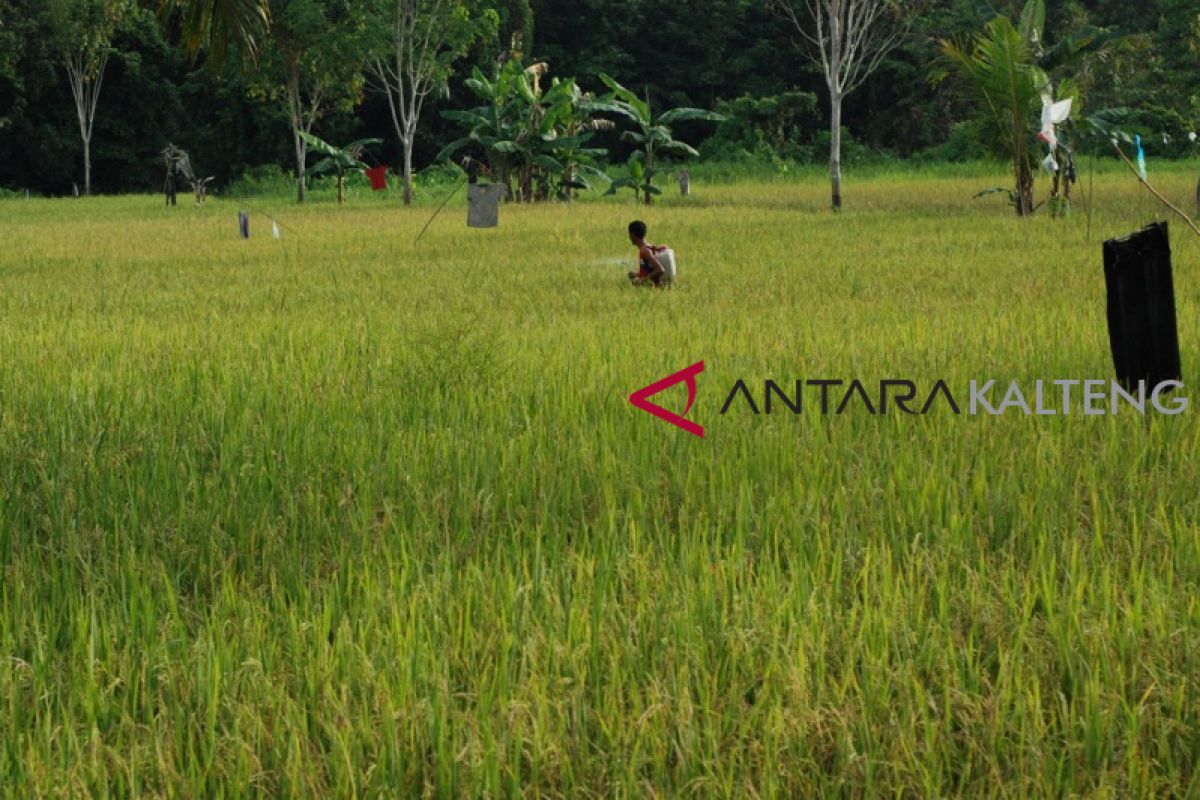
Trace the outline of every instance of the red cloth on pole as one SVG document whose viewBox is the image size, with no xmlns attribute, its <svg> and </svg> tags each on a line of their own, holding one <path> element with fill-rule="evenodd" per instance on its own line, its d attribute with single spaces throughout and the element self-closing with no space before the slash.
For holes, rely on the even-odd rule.
<svg viewBox="0 0 1200 800">
<path fill-rule="evenodd" d="M 387 188 L 387 172 L 389 168 L 387 165 L 367 168 L 365 172 L 370 182 L 372 190 L 377 191 L 383 190 Z"/>
</svg>

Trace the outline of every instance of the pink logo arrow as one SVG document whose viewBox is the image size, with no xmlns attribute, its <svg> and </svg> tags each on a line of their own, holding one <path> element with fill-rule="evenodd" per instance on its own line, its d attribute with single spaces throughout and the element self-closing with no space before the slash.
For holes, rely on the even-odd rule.
<svg viewBox="0 0 1200 800">
<path fill-rule="evenodd" d="M 685 380 L 688 390 L 688 402 L 683 414 L 689 413 L 695 401 L 697 390 L 696 375 L 704 371 L 705 365 L 704 361 L 700 361 L 688 367 L 634 392 L 629 399 L 634 406 L 686 431 L 704 439 L 704 428 L 680 415 L 673 413 L 650 401 L 649 398 Z"/>
</svg>

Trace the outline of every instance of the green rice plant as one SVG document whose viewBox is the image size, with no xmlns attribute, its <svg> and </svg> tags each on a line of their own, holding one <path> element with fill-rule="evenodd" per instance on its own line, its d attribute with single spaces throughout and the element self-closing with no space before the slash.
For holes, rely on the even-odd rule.
<svg viewBox="0 0 1200 800">
<path fill-rule="evenodd" d="M 1101 255 L 1082 218 L 1017 217 L 970 194 L 1001 177 L 977 165 L 921 171 L 879 166 L 852 209 L 830 213 L 822 174 L 699 185 L 691 198 L 663 197 L 646 216 L 652 238 L 678 250 L 682 271 L 671 293 L 627 288 L 629 204 L 588 194 L 580 203 L 505 206 L 498 230 L 466 230 L 459 199 L 413 244 L 430 208 L 395 209 L 351 192 L 338 214 L 331 194 L 298 208 L 284 195 L 257 198 L 249 241 L 238 238 L 235 200 L 169 210 L 154 197 L 0 200 L 0 792 L 15 796 L 184 796 L 1191 796 L 1199 792 L 1200 522 L 1200 430 L 1194 409 L 1175 417 L 872 415 L 855 406 L 840 414 L 719 412 L 735 380 L 905 377 L 921 383 L 1109 377 Z M 703 357 L 693 418 L 708 429 L 702 441 L 632 408 L 628 393 Z M 1127 233 L 1156 211 L 1125 173 L 1098 170 L 1092 224 L 1100 238 Z M 1173 238 L 1184 378 L 1200 373 L 1196 237 Z M 1155 166 L 1155 187 L 1176 199 L 1191 196 L 1196 165 Z M 279 241 L 261 231 L 268 213 L 289 226 Z M 656 399 L 682 409 L 682 387 Z"/>
</svg>

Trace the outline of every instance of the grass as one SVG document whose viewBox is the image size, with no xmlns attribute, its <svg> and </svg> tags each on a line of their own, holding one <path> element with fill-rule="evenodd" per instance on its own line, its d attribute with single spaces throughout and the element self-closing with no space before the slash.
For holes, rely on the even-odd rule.
<svg viewBox="0 0 1200 800">
<path fill-rule="evenodd" d="M 402 210 L 360 197 L 345 208 L 257 201 L 296 232 L 276 242 L 259 214 L 248 242 L 236 238 L 236 200 L 166 210 L 150 197 L 0 202 L 0 776 L 4 794 L 31 796 L 805 796 L 824 795 L 1193 796 L 1200 794 L 1200 473 L 1198 417 L 973 417 L 718 413 L 734 380 L 907 377 L 921 383 L 1109 377 L 1100 240 L 1130 231 L 1159 212 L 1128 175 L 1099 175 L 1090 244 L 1084 218 L 1016 220 L 998 199 L 969 199 L 1004 176 L 848 175 L 846 213 L 829 214 L 820 180 L 705 185 L 646 210 L 618 200 L 504 209 L 499 230 L 467 231 L 457 202 L 413 245 L 431 209 Z M 630 391 L 702 358 L 708 363 L 692 418 L 709 428 L 703 441 L 654 420 L 626 402 Z M 636 214 L 680 254 L 680 287 L 664 293 L 624 286 L 625 224 Z M 1200 241 L 1172 224 L 1185 380 L 1200 374 Z M 1194 191 L 1195 164 L 1152 176 L 1181 205 Z"/>
</svg>

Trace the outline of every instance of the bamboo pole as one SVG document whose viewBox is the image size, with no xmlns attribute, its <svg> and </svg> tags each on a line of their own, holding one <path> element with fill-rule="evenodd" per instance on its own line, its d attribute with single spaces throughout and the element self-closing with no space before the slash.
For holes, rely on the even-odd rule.
<svg viewBox="0 0 1200 800">
<path fill-rule="evenodd" d="M 1137 168 L 1114 140 L 1113 145 L 1122 160 L 1126 163 L 1136 176 L 1139 182 L 1143 184 L 1149 192 L 1167 207 L 1181 217 L 1196 234 L 1200 237 L 1200 228 L 1188 215 L 1173 204 L 1153 187 L 1141 174 Z"/>
</svg>

